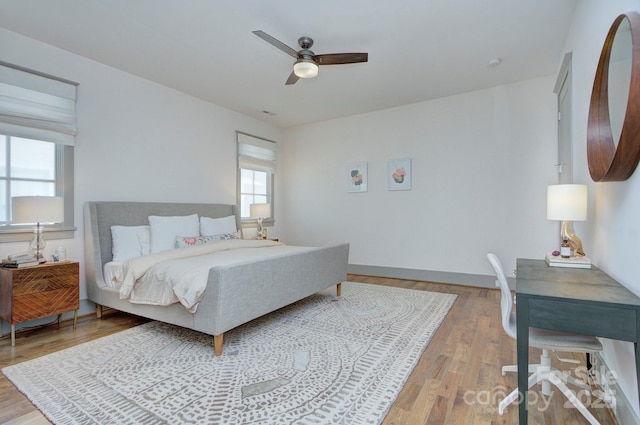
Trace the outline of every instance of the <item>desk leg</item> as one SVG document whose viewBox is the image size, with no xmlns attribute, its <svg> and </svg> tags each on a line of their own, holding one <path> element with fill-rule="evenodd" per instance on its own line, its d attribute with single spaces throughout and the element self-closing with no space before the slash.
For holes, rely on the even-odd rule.
<svg viewBox="0 0 640 425">
<path fill-rule="evenodd" d="M 517 306 L 516 310 L 517 318 L 517 360 L 518 370 L 517 374 L 518 378 L 519 400 L 519 425 L 526 425 L 528 420 L 528 375 L 529 353 L 529 310 L 528 299 L 520 296 L 517 300 Z"/>
</svg>

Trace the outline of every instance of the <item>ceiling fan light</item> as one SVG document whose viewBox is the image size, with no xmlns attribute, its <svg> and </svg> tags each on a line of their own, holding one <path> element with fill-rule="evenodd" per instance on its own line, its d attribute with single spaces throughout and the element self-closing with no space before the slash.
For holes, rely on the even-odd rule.
<svg viewBox="0 0 640 425">
<path fill-rule="evenodd" d="M 301 78 L 315 78 L 318 74 L 318 65 L 312 61 L 303 59 L 299 59 L 301 60 L 296 61 L 293 68 L 295 75 Z"/>
</svg>

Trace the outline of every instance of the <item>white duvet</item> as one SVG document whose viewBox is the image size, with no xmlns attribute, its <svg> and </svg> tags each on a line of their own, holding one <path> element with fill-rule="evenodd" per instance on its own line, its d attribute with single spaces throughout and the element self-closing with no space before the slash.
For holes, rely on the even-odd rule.
<svg viewBox="0 0 640 425">
<path fill-rule="evenodd" d="M 122 267 L 124 278 L 120 290 L 120 298 L 135 303 L 158 305 L 169 305 L 179 301 L 188 311 L 194 313 L 205 292 L 209 271 L 213 267 L 247 261 L 309 249 L 300 247 L 290 247 L 270 240 L 241 240 L 223 240 L 196 246 L 163 251 L 157 253 L 131 259 L 125 262 Z"/>
</svg>

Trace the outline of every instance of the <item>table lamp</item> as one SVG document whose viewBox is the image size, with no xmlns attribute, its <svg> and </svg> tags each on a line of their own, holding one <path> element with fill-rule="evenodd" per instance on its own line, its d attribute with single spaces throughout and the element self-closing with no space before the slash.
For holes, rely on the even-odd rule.
<svg viewBox="0 0 640 425">
<path fill-rule="evenodd" d="M 34 239 L 30 244 L 30 248 L 38 260 L 43 259 L 43 253 L 46 243 L 42 235 L 42 228 L 41 223 L 59 223 L 64 221 L 64 201 L 62 197 L 42 196 L 21 196 L 12 198 L 12 223 L 21 224 L 37 224 L 34 228 Z"/>
<path fill-rule="evenodd" d="M 575 255 L 585 256 L 580 238 L 572 232 L 572 221 L 585 221 L 587 217 L 587 186 L 578 184 L 561 184 L 548 186 L 547 195 L 547 219 L 552 220 L 562 220 L 560 235 L 560 241 L 566 239 Z"/>
<path fill-rule="evenodd" d="M 268 218 L 271 214 L 271 207 L 269 203 L 258 203 L 254 204 L 250 204 L 250 218 L 258 218 L 258 226 L 257 239 L 267 239 L 267 234 L 266 230 L 262 224 L 263 218 Z"/>
</svg>

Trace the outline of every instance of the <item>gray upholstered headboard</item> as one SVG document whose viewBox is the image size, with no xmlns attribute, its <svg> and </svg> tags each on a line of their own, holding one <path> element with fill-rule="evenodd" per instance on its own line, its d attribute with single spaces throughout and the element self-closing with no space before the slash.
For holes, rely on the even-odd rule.
<svg viewBox="0 0 640 425">
<path fill-rule="evenodd" d="M 103 265 L 112 260 L 112 244 L 111 225 L 148 225 L 148 216 L 152 215 L 167 216 L 176 216 L 197 214 L 201 217 L 219 218 L 235 215 L 236 205 L 220 204 L 165 203 L 155 202 L 104 202 L 87 202 L 85 209 L 85 236 L 86 250 L 99 248 L 100 264 L 94 264 L 101 270 Z M 97 261 L 95 250 L 91 256 Z"/>
</svg>

